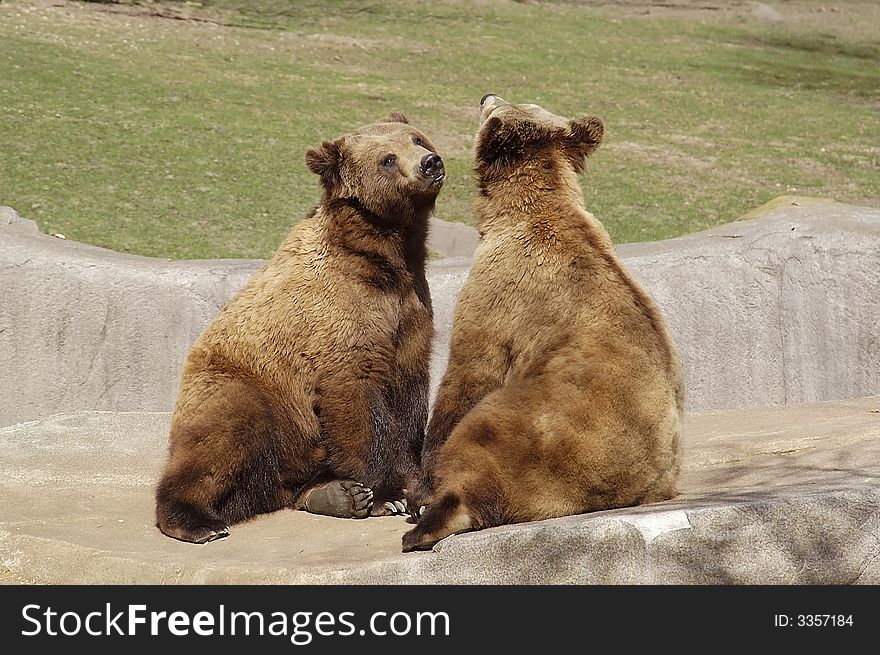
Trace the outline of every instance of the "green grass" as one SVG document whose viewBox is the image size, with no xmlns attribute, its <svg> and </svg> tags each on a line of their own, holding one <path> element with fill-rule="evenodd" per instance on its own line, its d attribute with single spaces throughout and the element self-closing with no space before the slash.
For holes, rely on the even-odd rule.
<svg viewBox="0 0 880 655">
<path fill-rule="evenodd" d="M 606 122 L 606 145 L 593 157 L 583 183 L 587 204 L 618 242 L 667 238 L 733 220 L 760 203 L 787 192 L 880 206 L 880 42 L 755 26 L 706 25 L 693 21 L 617 17 L 582 6 L 397 0 L 369 2 L 286 2 L 220 0 L 184 7 L 195 22 L 158 18 L 137 7 L 128 13 L 108 12 L 93 5 L 2 2 L 0 10 L 0 200 L 50 232 L 118 250 L 171 258 L 269 257 L 292 224 L 320 199 L 317 179 L 302 163 L 306 148 L 399 109 L 435 140 L 451 174 L 437 204 L 438 217 L 473 223 L 470 155 L 479 97 L 490 90 L 515 101 L 534 101 L 562 115 L 599 114 Z"/>
</svg>

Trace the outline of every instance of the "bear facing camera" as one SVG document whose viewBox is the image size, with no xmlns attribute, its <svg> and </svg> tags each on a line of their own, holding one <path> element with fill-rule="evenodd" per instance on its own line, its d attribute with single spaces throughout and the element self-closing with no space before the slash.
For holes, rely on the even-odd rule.
<svg viewBox="0 0 880 655">
<path fill-rule="evenodd" d="M 408 490 L 407 502 L 417 526 L 403 536 L 403 551 L 426 549 L 452 533 L 659 501 L 673 497 L 680 467 L 679 446 L 684 393 L 678 355 L 658 307 L 624 267 L 601 223 L 586 209 L 578 179 L 588 156 L 601 145 L 605 125 L 595 116 L 568 120 L 533 104 L 513 104 L 492 93 L 481 100 L 474 154 L 479 193 L 476 203 L 481 241 L 454 316 L 449 362 L 434 405 L 425 438 L 419 482 Z"/>
<path fill-rule="evenodd" d="M 308 150 L 304 162 L 319 177 L 324 192 L 319 206 L 290 232 L 275 254 L 228 303 L 196 341 L 186 360 L 171 426 L 168 462 L 156 491 L 156 519 L 161 532 L 179 540 L 202 543 L 228 536 L 229 525 L 287 507 L 333 516 L 355 518 L 404 512 L 403 492 L 417 472 L 427 419 L 428 369 L 432 331 L 432 307 L 425 272 L 428 219 L 445 178 L 444 164 L 430 140 L 397 112 L 385 119 Z"/>
</svg>

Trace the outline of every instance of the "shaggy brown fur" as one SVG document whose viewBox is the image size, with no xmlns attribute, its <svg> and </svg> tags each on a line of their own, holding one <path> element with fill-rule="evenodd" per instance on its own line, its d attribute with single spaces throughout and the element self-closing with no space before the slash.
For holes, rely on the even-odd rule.
<svg viewBox="0 0 880 655">
<path fill-rule="evenodd" d="M 422 482 L 408 493 L 409 508 L 419 524 L 403 537 L 404 551 L 427 548 L 452 533 L 672 498 L 679 470 L 679 431 L 684 396 L 680 368 L 671 338 L 655 303 L 625 269 L 601 224 L 585 208 L 576 175 L 584 170 L 585 158 L 602 143 L 603 124 L 597 117 L 568 121 L 533 105 L 512 105 L 491 94 L 484 99 L 474 153 L 480 192 L 477 205 L 482 240 L 455 314 L 450 360 L 434 406 L 425 441 Z M 418 507 L 430 503 L 420 518 Z"/>
<path fill-rule="evenodd" d="M 227 535 L 230 524 L 289 506 L 339 516 L 365 516 L 372 504 L 372 514 L 402 511 L 403 487 L 418 465 L 427 417 L 428 366 L 432 333 L 432 308 L 425 275 L 427 222 L 445 175 L 442 162 L 427 137 L 396 113 L 384 120 L 307 151 L 306 163 L 321 179 L 325 194 L 316 210 L 293 229 L 272 259 L 229 302 L 195 343 L 186 361 L 171 428 L 169 460 L 156 493 L 158 526 L 167 536 L 201 543 Z"/>
</svg>

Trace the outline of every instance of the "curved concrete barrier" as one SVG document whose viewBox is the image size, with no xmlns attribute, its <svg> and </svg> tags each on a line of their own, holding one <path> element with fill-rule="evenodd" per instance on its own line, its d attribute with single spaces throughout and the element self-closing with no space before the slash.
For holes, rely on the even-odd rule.
<svg viewBox="0 0 880 655">
<path fill-rule="evenodd" d="M 173 406 L 183 361 L 194 340 L 231 295 L 249 278 L 261 262 L 232 260 L 175 261 L 133 256 L 40 234 L 33 222 L 23 220 L 7 207 L 0 211 L 0 350 L 0 425 L 30 420 L 57 412 L 81 409 L 128 410 L 167 410 Z"/>
<path fill-rule="evenodd" d="M 851 398 L 880 393 L 880 209 L 845 205 L 817 199 L 783 196 L 757 209 L 739 221 L 696 234 L 661 242 L 620 246 L 619 253 L 661 306 L 678 344 L 685 373 L 687 408 L 693 410 L 765 406 Z"/>
<path fill-rule="evenodd" d="M 767 204 L 743 220 L 701 233 L 660 242 L 623 245 L 618 249 L 628 266 L 660 304 L 677 342 L 685 370 L 688 410 L 748 407 L 858 397 L 880 393 L 880 210 L 787 196 Z M 76 410 L 169 411 L 176 396 L 180 370 L 187 350 L 210 319 L 262 262 L 241 260 L 172 261 L 128 255 L 43 235 L 9 208 L 0 208 L 0 413 L 0 426 Z M 436 316 L 437 337 L 432 365 L 432 390 L 436 389 L 448 352 L 448 339 L 457 295 L 467 276 L 469 258 L 449 258 L 432 262 L 428 270 Z"/>
</svg>

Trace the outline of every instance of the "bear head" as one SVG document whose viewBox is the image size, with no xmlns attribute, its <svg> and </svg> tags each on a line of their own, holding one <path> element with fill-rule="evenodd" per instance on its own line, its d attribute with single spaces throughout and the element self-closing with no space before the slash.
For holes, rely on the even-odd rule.
<svg viewBox="0 0 880 655">
<path fill-rule="evenodd" d="M 325 200 L 353 203 L 380 218 L 384 222 L 395 223 L 430 212 L 445 179 L 444 164 L 430 140 L 420 131 L 411 126 L 405 116 L 399 112 L 393 112 L 384 120 L 371 124 L 331 141 L 324 141 L 320 147 L 308 149 L 305 156 L 307 167 L 319 176 L 325 192 Z"/>
<path fill-rule="evenodd" d="M 556 167 L 559 163 L 569 166 L 577 175 L 584 171 L 587 157 L 598 148 L 603 139 L 604 125 L 600 118 L 590 116 L 569 120 L 554 114 L 535 104 L 513 104 L 494 94 L 488 94 L 482 98 L 480 106 L 480 125 L 475 142 L 475 160 L 477 173 L 483 183 L 496 179 L 506 179 L 514 169 L 522 170 L 525 164 L 538 164 L 532 169 L 543 170 L 552 175 L 559 175 Z"/>
</svg>

